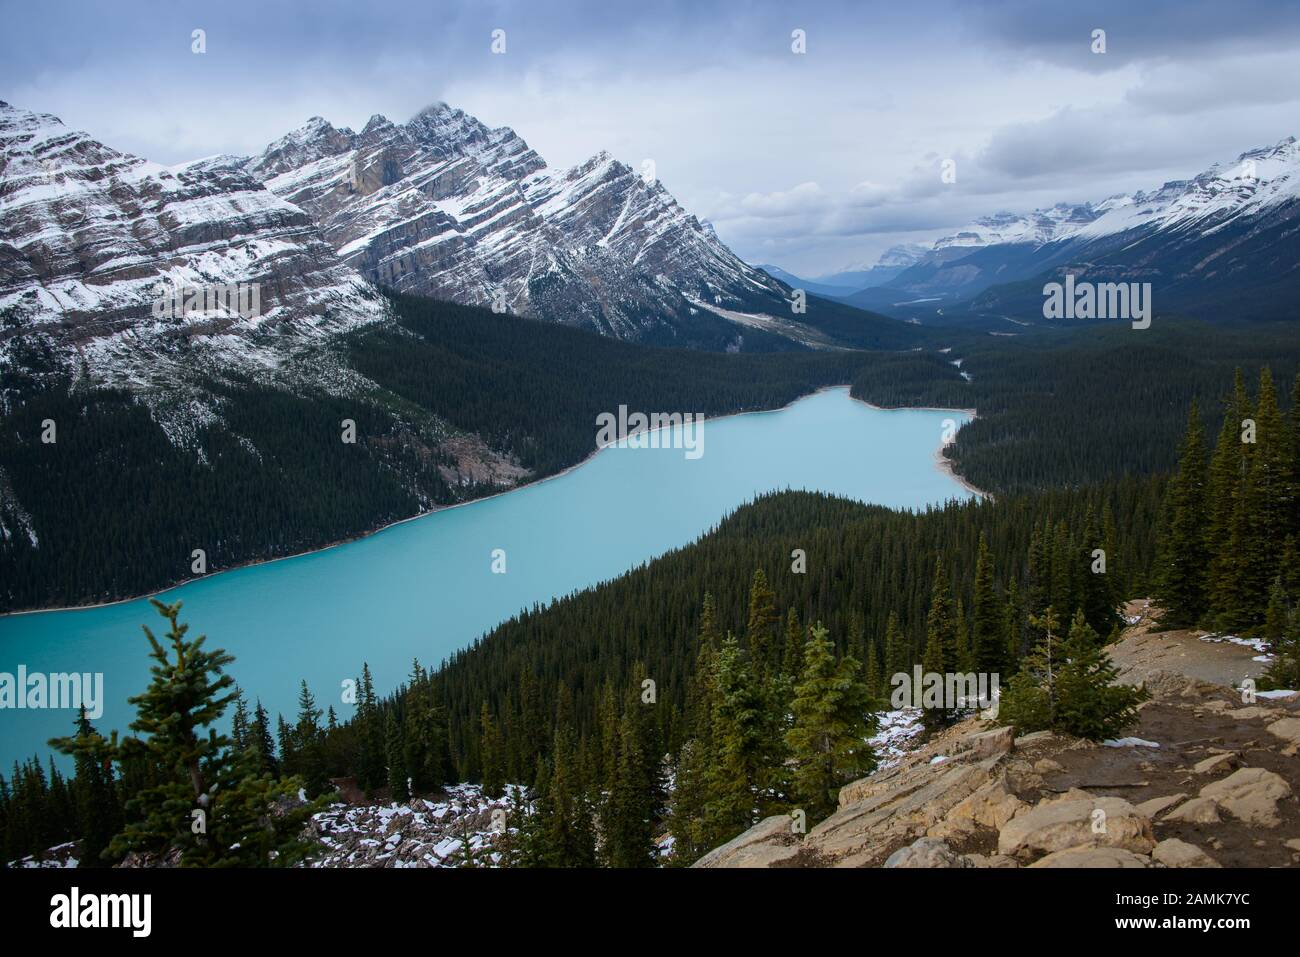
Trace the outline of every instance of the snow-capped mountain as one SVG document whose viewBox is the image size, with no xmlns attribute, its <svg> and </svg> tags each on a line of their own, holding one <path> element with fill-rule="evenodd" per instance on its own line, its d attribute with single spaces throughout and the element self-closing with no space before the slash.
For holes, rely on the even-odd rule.
<svg viewBox="0 0 1300 957">
<path fill-rule="evenodd" d="M 860 306 L 915 315 L 918 301 L 935 317 L 965 311 L 1013 315 L 1033 321 L 1041 303 L 1041 284 L 1036 281 L 1070 271 L 1083 278 L 1152 282 L 1157 308 L 1214 318 L 1257 317 L 1290 314 L 1300 274 L 1300 147 L 1292 136 L 1272 146 L 1251 150 L 1186 180 L 1169 182 L 1154 190 L 1110 197 L 1098 203 L 1063 204 L 1021 215 L 1001 212 L 938 240 L 922 259 L 879 289 L 867 289 L 845 300 Z M 966 299 L 970 308 L 953 308 Z"/>
<path fill-rule="evenodd" d="M 1092 223 L 1098 216 L 1090 204 L 1062 204 L 1022 215 L 1005 212 L 978 219 L 971 225 L 953 234 L 941 238 L 934 243 L 933 250 L 956 249 L 972 249 L 1001 244 L 1018 243 L 1042 244 L 1054 241 L 1072 233 L 1076 228 Z"/>
<path fill-rule="evenodd" d="M 661 185 L 602 152 L 572 169 L 552 169 L 510 128 L 492 129 L 461 111 L 438 102 L 400 126 L 376 114 L 359 133 L 316 117 L 238 166 L 278 196 L 309 212 L 341 259 L 374 282 L 397 289 L 593 328 L 622 338 L 688 344 L 700 336 L 699 324 L 711 324 L 709 339 L 725 320 L 697 309 L 692 300 L 728 309 L 786 311 L 783 289 L 766 274 L 743 263 Z"/>
<path fill-rule="evenodd" d="M 12 345 L 21 333 L 23 350 L 47 349 L 63 372 L 86 373 L 99 383 L 149 389 L 151 384 L 171 386 L 207 367 L 240 365 L 242 372 L 278 367 L 297 344 L 381 320 L 383 313 L 373 289 L 355 271 L 343 265 L 304 211 L 262 188 L 257 180 L 233 167 L 218 164 L 171 169 L 113 149 L 47 115 L 0 104 L 0 370 L 17 361 Z M 226 300 L 211 302 L 212 307 L 158 316 L 160 293 L 229 284 L 257 289 L 255 308 L 236 309 Z"/>
</svg>

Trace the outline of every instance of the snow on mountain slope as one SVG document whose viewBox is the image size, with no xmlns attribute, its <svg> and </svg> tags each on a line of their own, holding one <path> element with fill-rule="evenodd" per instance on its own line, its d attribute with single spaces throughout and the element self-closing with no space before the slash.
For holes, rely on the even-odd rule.
<svg viewBox="0 0 1300 957">
<path fill-rule="evenodd" d="M 219 159 L 172 169 L 112 149 L 54 118 L 0 103 L 0 370 L 17 361 L 16 349 L 48 348 L 65 373 L 87 374 L 96 382 L 148 390 L 192 377 L 197 370 L 236 367 L 242 372 L 279 369 L 298 343 L 381 320 L 382 310 L 375 292 L 362 278 L 342 264 L 304 211 L 267 191 L 255 179 Z M 181 287 L 209 287 L 230 284 L 258 285 L 257 308 L 244 314 L 225 303 L 177 318 L 157 318 L 153 309 L 161 291 Z"/>
<path fill-rule="evenodd" d="M 1162 229 L 1185 227 L 1207 219 L 1219 220 L 1257 214 L 1268 207 L 1300 197 L 1300 148 L 1292 136 L 1273 146 L 1246 151 L 1230 162 L 1214 165 L 1190 180 L 1171 181 L 1152 191 L 1113 196 L 1099 203 L 1061 204 L 1023 214 L 1003 212 L 978 219 L 969 226 L 934 241 L 933 250 L 961 247 L 976 248 L 993 245 L 1018 243 L 1043 244 L 1067 240 L 1089 240 L 1147 226 Z"/>
<path fill-rule="evenodd" d="M 1247 151 L 1231 163 L 1217 164 L 1190 180 L 1166 183 L 1158 190 L 1113 198 L 1096 207 L 1103 212 L 1089 223 L 1068 233 L 1069 238 L 1090 239 L 1145 227 L 1160 229 L 1189 228 L 1203 222 L 1208 229 L 1221 229 L 1234 218 L 1257 215 L 1271 207 L 1300 198 L 1300 147 L 1293 136 L 1273 146 Z"/>
<path fill-rule="evenodd" d="M 769 276 L 744 264 L 719 241 L 711 228 L 685 211 L 666 190 L 603 152 L 568 170 L 553 170 L 509 128 L 490 129 L 469 115 L 438 102 L 400 126 L 377 114 L 357 133 L 314 118 L 242 165 L 274 193 L 309 212 L 340 257 L 368 278 L 385 286 L 592 328 L 624 338 L 689 343 L 701 319 L 688 303 L 690 296 L 725 308 L 782 307 L 783 291 Z"/>
<path fill-rule="evenodd" d="M 974 223 L 952 235 L 941 238 L 934 243 L 933 250 L 953 248 L 972 248 L 1011 243 L 1029 243 L 1040 244 L 1054 241 L 1091 222 L 1097 217 L 1090 204 L 1063 204 L 1021 215 L 1004 212 L 978 219 Z"/>
<path fill-rule="evenodd" d="M 879 290 L 868 290 L 845 301 L 868 308 L 885 308 L 901 300 L 940 295 L 944 314 L 953 315 L 952 302 L 971 299 L 971 310 L 1002 315 L 1018 313 L 1033 319 L 1037 290 L 1015 285 L 1068 270 L 1102 280 L 1140 279 L 1153 283 L 1164 307 L 1211 318 L 1278 315 L 1295 296 L 1300 210 L 1300 148 L 1292 136 L 1272 146 L 1251 150 L 1188 179 L 1166 183 L 1155 190 L 1111 197 L 1098 203 L 1062 204 L 1025 214 L 999 213 L 937 240 L 926 255 Z"/>
</svg>

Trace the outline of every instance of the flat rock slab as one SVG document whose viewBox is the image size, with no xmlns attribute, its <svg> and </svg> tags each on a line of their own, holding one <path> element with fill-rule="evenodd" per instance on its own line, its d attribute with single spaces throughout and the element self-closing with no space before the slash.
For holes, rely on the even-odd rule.
<svg viewBox="0 0 1300 957">
<path fill-rule="evenodd" d="M 1275 736 L 1291 744 L 1300 744 L 1300 718 L 1285 718 L 1268 725 L 1268 731 Z"/>
<path fill-rule="evenodd" d="M 1149 853 L 1155 844 L 1150 820 L 1125 799 L 1111 797 L 1078 798 L 1068 794 L 1065 799 L 1042 803 L 1019 813 L 1000 830 L 998 845 L 999 854 L 1022 857 L 1038 852 L 1049 854 L 1072 847 L 1092 845 L 1119 847 L 1141 854 Z"/>
<path fill-rule="evenodd" d="M 1291 796 L 1293 790 L 1282 777 L 1275 773 L 1261 768 L 1242 768 L 1225 778 L 1207 785 L 1201 789 L 1200 796 L 1213 801 L 1221 808 L 1243 822 L 1268 827 L 1276 826 L 1281 821 L 1277 806 L 1277 801 Z"/>
<path fill-rule="evenodd" d="M 1158 843 L 1152 852 L 1152 860 L 1172 868 L 1217 868 L 1221 866 L 1199 847 L 1175 838 L 1169 838 Z"/>
<path fill-rule="evenodd" d="M 952 851 L 946 842 L 932 837 L 923 837 L 912 844 L 891 854 L 884 864 L 885 868 L 967 868 L 973 866 L 965 857 Z"/>
<path fill-rule="evenodd" d="M 792 818 L 788 815 L 774 815 L 761 821 L 731 841 L 709 852 L 691 866 L 699 868 L 757 868 L 766 867 L 794 856 L 799 849 L 792 827 Z"/>
<path fill-rule="evenodd" d="M 1123 848 L 1111 846 L 1080 846 L 1066 849 L 1052 853 L 1031 864 L 1030 868 L 1126 868 L 1131 869 L 1150 867 L 1150 859 Z"/>
<path fill-rule="evenodd" d="M 1149 818 L 1154 819 L 1157 815 L 1174 806 L 1188 797 L 1187 793 L 1179 793 L 1150 799 L 1136 805 L 1137 810 Z"/>
</svg>

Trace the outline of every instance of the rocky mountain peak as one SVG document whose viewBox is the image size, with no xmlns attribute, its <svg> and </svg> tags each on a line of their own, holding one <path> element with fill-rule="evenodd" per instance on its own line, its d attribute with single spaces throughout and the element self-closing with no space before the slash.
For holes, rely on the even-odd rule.
<svg viewBox="0 0 1300 957">
<path fill-rule="evenodd" d="M 638 172 L 603 150 L 571 169 L 553 169 L 510 127 L 491 128 L 463 111 L 437 101 L 397 127 L 374 117 L 359 136 L 304 135 L 305 128 L 275 142 L 246 168 L 281 197 L 309 211 L 344 260 L 377 284 L 477 305 L 505 302 L 513 312 L 593 327 L 618 336 L 677 339 L 665 328 L 697 313 L 687 295 L 733 307 L 753 304 L 754 296 L 780 297 L 780 285 L 738 260 L 712 232 L 681 208 L 659 182 L 647 183 Z"/>
</svg>

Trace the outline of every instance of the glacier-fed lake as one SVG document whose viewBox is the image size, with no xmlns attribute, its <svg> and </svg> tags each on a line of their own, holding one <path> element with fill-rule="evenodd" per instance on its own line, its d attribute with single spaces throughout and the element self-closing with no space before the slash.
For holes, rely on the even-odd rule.
<svg viewBox="0 0 1300 957">
<path fill-rule="evenodd" d="M 880 410 L 854 400 L 843 386 L 815 393 L 779 410 L 705 421 L 703 455 L 661 441 L 659 448 L 605 448 L 577 467 L 546 481 L 401 523 L 361 539 L 304 555 L 212 574 L 161 593 L 163 601 L 183 600 L 182 621 L 237 659 L 228 669 L 251 700 L 259 697 L 271 714 L 295 715 L 299 681 L 306 678 L 322 709 L 333 703 L 341 721 L 354 710 L 341 702 L 341 686 L 368 662 L 378 691 L 388 693 L 408 675 L 414 658 L 432 666 L 521 610 L 611 578 L 699 537 L 728 513 L 763 492 L 789 488 L 821 491 L 892 507 L 919 508 L 973 495 L 935 464 L 946 419 L 962 425 L 970 415 L 950 410 Z M 126 730 L 134 715 L 126 699 L 148 685 L 150 660 L 142 623 L 161 635 L 165 623 L 144 598 L 100 607 L 0 617 L 0 674 L 103 673 L 103 715 L 94 723 L 101 731 Z M 8 769 L 16 758 L 47 753 L 46 739 L 71 732 L 74 710 L 0 708 L 0 769 Z"/>
</svg>

